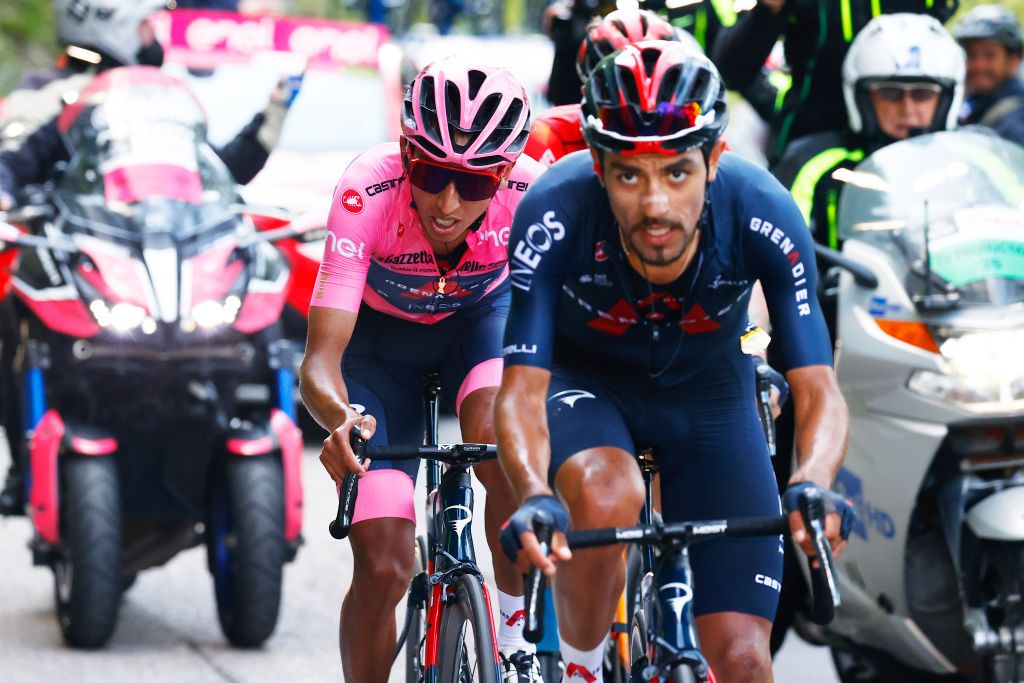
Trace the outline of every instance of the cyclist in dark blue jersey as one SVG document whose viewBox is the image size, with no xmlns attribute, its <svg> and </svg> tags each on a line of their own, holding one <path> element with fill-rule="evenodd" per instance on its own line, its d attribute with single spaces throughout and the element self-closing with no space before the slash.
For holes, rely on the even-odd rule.
<svg viewBox="0 0 1024 683">
<path fill-rule="evenodd" d="M 585 550 L 573 559 L 557 532 L 551 558 L 541 555 L 527 522 L 541 509 L 555 517 L 556 529 L 635 525 L 645 495 L 634 457 L 637 447 L 652 447 L 660 468 L 663 512 L 666 521 L 778 514 L 779 497 L 754 399 L 754 371 L 739 342 L 748 322 L 747 306 L 755 281 L 762 284 L 796 409 L 798 466 L 791 480 L 829 487 L 845 452 L 848 415 L 831 366 L 832 350 L 817 300 L 813 242 L 802 216 L 785 189 L 765 171 L 724 150 L 720 137 L 727 120 L 725 92 L 714 65 L 674 43 L 655 41 L 628 47 L 603 60 L 588 79 L 583 102 L 583 128 L 590 150 L 565 157 L 534 183 L 516 211 L 509 248 L 512 301 L 504 342 L 505 369 L 496 407 L 496 428 L 503 466 L 522 504 L 502 530 L 506 551 L 518 554 L 518 567 L 539 566 L 554 578 L 563 660 L 600 681 L 603 640 L 609 632 L 624 573 L 618 548 Z M 710 540 L 691 549 L 698 633 L 712 669 L 722 681 L 771 681 L 769 637 L 780 585 L 783 558 L 780 538 Z M 835 553 L 843 551 L 839 515 L 831 514 L 826 528 Z M 791 516 L 797 542 L 812 552 L 797 514 Z"/>
</svg>

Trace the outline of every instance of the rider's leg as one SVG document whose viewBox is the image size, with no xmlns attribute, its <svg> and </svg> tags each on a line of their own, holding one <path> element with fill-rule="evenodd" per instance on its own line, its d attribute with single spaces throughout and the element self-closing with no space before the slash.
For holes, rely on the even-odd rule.
<svg viewBox="0 0 1024 683">
<path fill-rule="evenodd" d="M 579 452 L 568 459 L 558 470 L 555 480 L 555 489 L 569 508 L 572 529 L 580 529 L 636 525 L 644 500 L 643 481 L 633 455 L 622 449 L 611 447 L 600 447 Z M 555 580 L 555 597 L 560 636 L 566 643 L 581 651 L 592 650 L 601 645 L 609 633 L 617 602 L 623 588 L 625 576 L 621 545 L 574 551 L 572 561 L 560 565 Z"/>
<path fill-rule="evenodd" d="M 497 461 L 490 461 L 473 468 L 487 493 L 484 508 L 484 523 L 488 544 L 492 552 L 496 585 L 502 591 L 511 595 L 523 595 L 522 578 L 505 556 L 499 540 L 500 527 L 516 509 L 516 502 L 510 486 Z M 464 398 L 459 408 L 459 417 L 463 441 L 471 443 L 495 443 L 495 436 L 493 418 L 493 406 L 498 387 L 487 387 L 475 390 Z"/>
<path fill-rule="evenodd" d="M 397 639 L 395 608 L 405 595 L 413 571 L 415 527 L 413 521 L 390 517 L 366 520 L 353 525 L 350 536 L 354 560 L 353 580 L 342 606 L 339 640 L 344 680 L 386 683 L 389 677 Z"/>
<path fill-rule="evenodd" d="M 772 623 L 766 618 L 735 612 L 721 612 L 697 617 L 696 623 L 702 650 L 718 681 L 725 683 L 769 683 L 773 680 L 769 645 Z"/>
<path fill-rule="evenodd" d="M 661 471 L 665 522 L 779 515 L 781 511 L 774 475 L 754 401 L 753 377 L 749 370 L 749 358 L 737 351 L 711 365 L 671 402 L 665 397 L 665 411 L 653 415 L 665 424 L 674 416 L 670 429 L 665 429 L 652 445 Z M 693 607 L 702 649 L 718 680 L 725 682 L 771 681 L 770 626 L 776 610 L 782 576 L 783 539 L 776 537 L 715 539 L 695 544 L 690 550 L 694 597 Z"/>
<path fill-rule="evenodd" d="M 0 417 L 5 433 L 10 459 L 10 465 L 0 490 L 0 514 L 23 514 L 24 500 L 24 465 L 23 440 L 19 385 L 14 370 L 18 339 L 18 324 L 13 300 L 9 297 L 0 304 Z"/>
</svg>

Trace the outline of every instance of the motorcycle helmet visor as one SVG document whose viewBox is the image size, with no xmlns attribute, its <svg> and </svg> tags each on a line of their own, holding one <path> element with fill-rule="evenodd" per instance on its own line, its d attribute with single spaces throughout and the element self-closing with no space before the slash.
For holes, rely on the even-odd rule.
<svg viewBox="0 0 1024 683">
<path fill-rule="evenodd" d="M 881 100 L 894 103 L 902 101 L 904 97 L 908 97 L 915 103 L 926 103 L 936 99 L 942 94 L 942 87 L 936 83 L 920 83 L 889 81 L 882 81 L 868 85 L 868 90 L 878 96 Z"/>
<path fill-rule="evenodd" d="M 439 194 L 451 183 L 455 183 L 455 188 L 461 199 L 468 201 L 479 201 L 492 199 L 501 183 L 501 172 L 470 170 L 441 164 L 420 158 L 410 160 L 409 177 L 410 183 L 419 189 L 429 194 Z"/>
</svg>

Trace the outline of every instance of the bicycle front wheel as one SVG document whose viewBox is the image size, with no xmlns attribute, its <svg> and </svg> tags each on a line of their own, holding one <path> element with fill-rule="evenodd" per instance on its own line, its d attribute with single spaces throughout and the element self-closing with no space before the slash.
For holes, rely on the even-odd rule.
<svg viewBox="0 0 1024 683">
<path fill-rule="evenodd" d="M 477 576 L 465 575 L 457 578 L 449 588 L 449 598 L 443 609 L 440 626 L 438 653 L 438 679 L 440 683 L 498 683 L 499 672 L 496 657 L 496 650 L 488 604 L 484 596 L 482 583 Z"/>
</svg>

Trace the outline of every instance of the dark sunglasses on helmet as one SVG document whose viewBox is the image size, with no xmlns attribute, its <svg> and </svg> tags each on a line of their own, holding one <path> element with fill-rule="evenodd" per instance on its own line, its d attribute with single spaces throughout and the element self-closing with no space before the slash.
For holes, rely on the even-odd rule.
<svg viewBox="0 0 1024 683">
<path fill-rule="evenodd" d="M 882 100 L 888 102 L 900 102 L 905 97 L 909 96 L 912 101 L 916 103 L 928 102 L 936 98 L 941 93 L 942 87 L 935 83 L 878 82 L 869 86 L 870 91 L 874 93 Z"/>
<path fill-rule="evenodd" d="M 626 138 L 645 137 L 670 137 L 695 127 L 702 112 L 698 102 L 689 102 L 679 105 L 668 102 L 660 102 L 654 112 L 641 112 L 633 106 L 601 107 L 597 110 L 602 129 L 606 132 Z"/>
<path fill-rule="evenodd" d="M 494 171 L 472 170 L 443 165 L 424 159 L 416 158 L 409 161 L 409 182 L 419 189 L 430 194 L 439 194 L 451 183 L 455 183 L 455 188 L 461 199 L 468 201 L 478 201 L 491 199 L 499 188 L 502 180 L 500 173 Z"/>
</svg>

